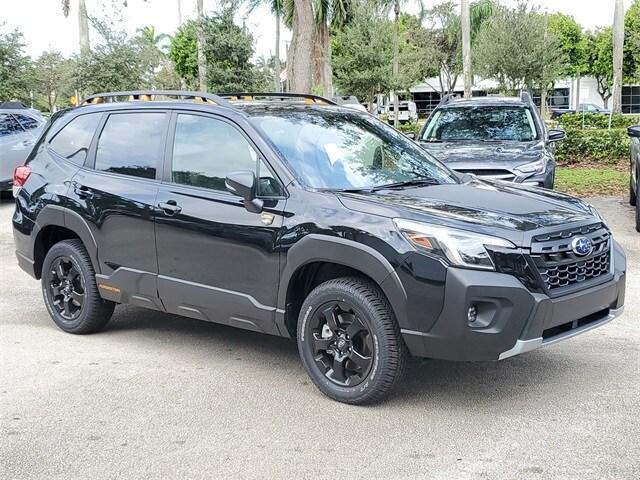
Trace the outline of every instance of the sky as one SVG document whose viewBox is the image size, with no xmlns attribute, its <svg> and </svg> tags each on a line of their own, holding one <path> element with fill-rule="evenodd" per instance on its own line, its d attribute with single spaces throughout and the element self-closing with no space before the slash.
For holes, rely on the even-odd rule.
<svg viewBox="0 0 640 480">
<path fill-rule="evenodd" d="M 60 0 L 0 0 L 0 27 L 4 30 L 18 28 L 23 32 L 27 44 L 25 52 L 35 58 L 47 50 L 57 50 L 67 57 L 78 52 L 77 0 L 71 0 L 71 11 L 68 18 L 63 17 Z M 138 27 L 153 25 L 157 32 L 173 34 L 178 25 L 178 0 L 128 0 L 128 8 L 121 8 L 123 17 L 118 27 L 133 35 Z M 611 24 L 613 19 L 614 0 L 531 0 L 549 13 L 560 12 L 571 15 L 585 28 L 590 29 Z M 275 20 L 266 7 L 262 6 L 250 13 L 242 6 L 235 16 L 237 24 L 245 23 L 246 27 L 254 36 L 256 55 L 268 57 L 274 53 L 275 33 Z M 113 11 L 113 5 L 122 5 L 122 0 L 86 0 L 89 15 L 107 15 Z M 196 17 L 196 0 L 180 0 L 183 20 Z M 290 32 L 282 27 L 281 44 L 281 57 L 285 56 L 285 47 L 291 36 Z M 204 0 L 205 11 L 212 12 L 220 6 L 218 0 Z M 428 9 L 444 0 L 424 0 L 425 5 Z M 502 0 L 502 3 L 515 4 L 518 0 Z M 633 0 L 625 0 L 625 8 L 631 4 Z M 92 40 L 97 36 L 94 32 Z"/>
</svg>

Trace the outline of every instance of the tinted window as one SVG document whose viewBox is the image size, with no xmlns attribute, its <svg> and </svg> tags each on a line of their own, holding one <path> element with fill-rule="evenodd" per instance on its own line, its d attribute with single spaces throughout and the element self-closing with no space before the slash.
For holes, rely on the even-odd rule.
<svg viewBox="0 0 640 480">
<path fill-rule="evenodd" d="M 520 107 L 490 107 L 449 108 L 436 111 L 429 123 L 423 136 L 423 140 L 430 141 L 482 140 L 489 141 L 493 140 L 500 141 L 530 141 L 537 138 L 537 133 L 533 117 L 528 109 Z"/>
<path fill-rule="evenodd" d="M 7 114 L 0 114 L 0 137 L 4 137 L 10 135 L 24 132 L 20 125 L 11 115 Z"/>
<path fill-rule="evenodd" d="M 36 128 L 39 126 L 39 121 L 31 117 L 24 115 L 19 114 L 15 114 L 15 118 L 16 117 L 18 121 L 25 130 L 28 130 Z"/>
<path fill-rule="evenodd" d="M 241 170 L 248 170 L 256 172 L 258 156 L 246 139 L 237 129 L 222 121 L 207 117 L 185 114 L 179 114 L 177 120 L 173 151 L 172 176 L 173 181 L 177 183 L 219 190 L 225 190 L 225 177 L 231 172 Z"/>
<path fill-rule="evenodd" d="M 151 179 L 156 178 L 156 169 L 160 162 L 162 151 L 162 140 L 164 132 L 165 113 L 138 113 L 116 114 L 110 115 L 99 138 L 96 154 L 95 169 L 104 171 Z"/>
<path fill-rule="evenodd" d="M 79 165 L 83 164 L 87 155 L 93 136 L 101 117 L 101 114 L 88 114 L 79 116 L 74 119 L 61 130 L 51 141 L 50 146 L 56 153 L 66 158 Z"/>
<path fill-rule="evenodd" d="M 311 188 L 350 189 L 373 188 L 394 183 L 418 180 L 440 184 L 457 182 L 450 171 L 404 135 L 384 123 L 364 114 L 324 109 L 312 109 L 252 107 L 252 119 L 263 131 L 294 170 Z"/>
</svg>

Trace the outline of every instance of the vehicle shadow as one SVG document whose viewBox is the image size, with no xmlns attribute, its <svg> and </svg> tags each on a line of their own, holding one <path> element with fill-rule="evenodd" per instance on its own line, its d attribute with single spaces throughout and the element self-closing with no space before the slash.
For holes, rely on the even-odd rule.
<svg viewBox="0 0 640 480">
<path fill-rule="evenodd" d="M 410 358 L 405 378 L 383 404 L 385 408 L 406 405 L 427 404 L 430 408 L 465 409 L 488 407 L 508 401 L 514 402 L 532 395 L 531 387 L 552 383 L 559 398 L 563 398 L 562 388 L 569 389 L 575 370 L 581 368 L 579 359 L 567 361 L 566 357 L 559 357 L 543 350 L 499 362 L 455 362 Z M 101 335 L 125 336 L 132 342 L 150 342 L 149 348 L 170 348 L 179 351 L 181 360 L 197 362 L 206 367 L 230 359 L 248 361 L 251 369 L 263 371 L 271 386 L 275 382 L 304 385 L 306 376 L 299 359 L 296 343 L 292 340 L 129 306 L 119 306 L 112 321 Z"/>
</svg>

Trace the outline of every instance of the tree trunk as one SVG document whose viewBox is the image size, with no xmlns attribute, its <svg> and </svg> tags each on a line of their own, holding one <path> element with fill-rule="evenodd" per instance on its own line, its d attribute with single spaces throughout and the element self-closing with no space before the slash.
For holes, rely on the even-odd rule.
<svg viewBox="0 0 640 480">
<path fill-rule="evenodd" d="M 577 75 L 576 82 L 576 89 L 575 102 L 574 109 L 576 109 L 577 110 L 580 103 L 580 87 L 581 79 L 580 75 Z"/>
<path fill-rule="evenodd" d="M 470 15 L 470 11 L 469 0 L 461 0 L 461 18 L 462 40 L 463 79 L 464 83 L 464 98 L 472 98 L 471 56 L 471 48 Z"/>
<path fill-rule="evenodd" d="M 200 91 L 207 92 L 207 66 L 204 48 L 205 43 L 204 26 L 203 21 L 204 17 L 203 8 L 203 0 L 197 0 L 197 9 L 198 21 L 196 35 L 197 33 L 197 57 L 198 71 L 199 87 Z"/>
<path fill-rule="evenodd" d="M 81 55 L 84 55 L 90 53 L 89 26 L 88 23 L 88 16 L 86 7 L 85 0 L 79 0 L 78 11 L 79 33 L 79 37 L 80 51 Z"/>
<path fill-rule="evenodd" d="M 546 118 L 546 107 L 547 91 L 546 86 L 543 86 L 541 90 L 541 103 L 540 112 L 543 123 L 544 122 Z"/>
<path fill-rule="evenodd" d="M 179 28 L 182 24 L 182 15 L 181 0 L 177 0 L 177 2 L 178 26 Z"/>
<path fill-rule="evenodd" d="M 616 0 L 614 12 L 613 33 L 613 100 L 612 113 L 622 113 L 622 92 L 623 70 L 623 56 L 624 34 L 624 9 L 623 0 Z"/>
<path fill-rule="evenodd" d="M 393 50 L 393 69 L 392 71 L 394 83 L 398 84 L 399 77 L 399 23 L 400 5 L 399 0 L 396 0 L 394 4 L 394 12 L 395 16 L 394 21 Z M 399 99 L 397 91 L 390 92 L 393 96 L 394 112 L 394 127 L 399 127 Z"/>
<path fill-rule="evenodd" d="M 306 93 L 310 93 L 312 86 L 312 77 L 313 63 L 312 54 L 314 47 L 314 43 L 315 23 L 311 0 L 294 0 L 293 30 L 290 57 L 291 68 L 287 72 L 291 74 L 290 83 L 291 92 Z"/>
<path fill-rule="evenodd" d="M 281 71 L 280 52 L 280 24 L 281 20 L 279 11 L 275 13 L 276 20 L 276 25 L 275 32 L 276 36 L 275 45 L 275 63 L 274 67 L 275 71 L 274 78 L 274 91 L 280 94 L 281 90 L 280 75 Z"/>
<path fill-rule="evenodd" d="M 328 98 L 333 96 L 332 74 L 331 57 L 331 46 L 329 29 L 326 21 L 319 23 L 317 32 L 318 36 L 318 44 L 320 48 L 319 77 L 320 83 L 322 87 L 323 95 Z"/>
</svg>

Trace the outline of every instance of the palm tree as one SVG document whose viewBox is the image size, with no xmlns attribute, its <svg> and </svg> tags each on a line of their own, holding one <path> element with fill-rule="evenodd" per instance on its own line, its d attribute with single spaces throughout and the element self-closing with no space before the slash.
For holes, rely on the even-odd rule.
<svg viewBox="0 0 640 480">
<path fill-rule="evenodd" d="M 471 90 L 473 82 L 473 78 L 471 70 L 471 43 L 479 31 L 483 23 L 494 14 L 496 7 L 494 0 L 480 0 L 474 3 L 470 7 L 469 0 L 462 0 L 461 5 L 460 27 L 461 31 L 462 43 L 463 76 L 464 84 L 464 95 L 467 99 L 472 96 Z"/>
<path fill-rule="evenodd" d="M 323 95 L 329 97 L 333 96 L 333 75 L 331 63 L 331 45 L 330 30 L 342 28 L 348 21 L 352 14 L 354 6 L 352 1 L 348 0 L 315 0 L 314 9 L 315 10 L 317 55 L 316 56 L 318 76 L 323 91 Z"/>
<path fill-rule="evenodd" d="M 264 4 L 269 6 L 270 9 L 275 18 L 275 32 L 276 36 L 275 45 L 275 56 L 274 87 L 276 92 L 281 92 L 280 74 L 281 70 L 280 51 L 280 31 L 281 21 L 284 14 L 285 2 L 286 0 L 249 0 L 249 11 L 251 12 L 260 5 Z"/>
<path fill-rule="evenodd" d="M 464 88 L 464 97 L 469 99 L 472 95 L 471 59 L 471 40 L 470 11 L 469 0 L 461 0 L 461 25 L 462 47 L 463 78 Z"/>
<path fill-rule="evenodd" d="M 85 0 L 78 0 L 78 13 L 79 35 L 80 54 L 85 54 L 90 53 L 89 26 L 89 20 Z M 61 0 L 62 11 L 65 17 L 69 16 L 71 4 L 71 0 Z M 123 0 L 123 6 L 125 7 L 129 6 L 127 0 Z M 145 2 L 148 0 L 142 0 Z"/>
<path fill-rule="evenodd" d="M 624 7 L 623 0 L 615 0 L 613 31 L 613 98 L 612 113 L 622 113 L 622 108 L 621 102 L 622 98 L 623 62 L 624 32 Z"/>
<path fill-rule="evenodd" d="M 207 69 L 206 58 L 204 50 L 205 41 L 203 21 L 204 17 L 203 0 L 197 0 L 197 14 L 198 20 L 196 32 L 197 54 L 198 75 L 200 91 L 206 92 L 207 88 Z"/>
<path fill-rule="evenodd" d="M 311 91 L 312 83 L 312 71 L 313 63 L 311 54 L 313 50 L 315 31 L 315 20 L 312 5 L 310 0 L 286 0 L 285 11 L 285 21 L 291 24 L 293 28 L 292 40 L 289 49 L 287 63 L 287 70 L 290 89 L 295 92 L 308 93 Z"/>
<path fill-rule="evenodd" d="M 78 0 L 78 13 L 79 35 L 80 54 L 86 54 L 90 52 L 89 27 L 87 10 L 86 7 L 85 0 Z M 70 0 L 62 0 L 62 10 L 65 17 L 68 17 L 70 10 Z"/>
<path fill-rule="evenodd" d="M 164 33 L 156 34 L 156 30 L 154 26 L 145 26 L 137 29 L 138 34 L 143 41 L 146 46 L 156 51 L 163 56 L 166 55 L 167 44 L 162 45 L 163 40 L 172 38 L 169 35 Z"/>
</svg>

